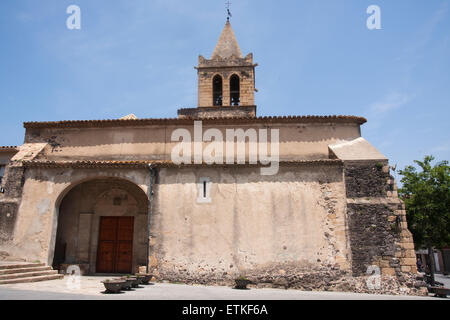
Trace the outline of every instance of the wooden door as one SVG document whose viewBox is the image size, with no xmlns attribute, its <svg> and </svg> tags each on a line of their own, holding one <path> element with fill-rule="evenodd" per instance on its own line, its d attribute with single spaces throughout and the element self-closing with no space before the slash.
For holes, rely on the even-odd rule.
<svg viewBox="0 0 450 320">
<path fill-rule="evenodd" d="M 100 224 L 99 239 L 97 257 L 97 273 L 131 273 L 132 269 L 133 232 L 134 221 L 134 217 L 101 217 Z"/>
</svg>

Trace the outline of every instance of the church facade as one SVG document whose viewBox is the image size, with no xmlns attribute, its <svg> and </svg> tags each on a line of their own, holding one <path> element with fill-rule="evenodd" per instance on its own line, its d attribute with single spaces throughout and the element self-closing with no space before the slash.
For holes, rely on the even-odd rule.
<svg viewBox="0 0 450 320">
<path fill-rule="evenodd" d="M 132 115 L 121 119 L 92 121 L 24 122 L 26 131 L 24 145 L 3 150 L 4 174 L 0 196 L 0 258 L 6 260 L 40 261 L 61 270 L 71 265 L 78 265 L 84 274 L 129 273 L 148 267 L 160 280 L 205 284 L 230 284 L 236 277 L 245 276 L 259 286 L 276 286 L 313 290 L 347 290 L 388 292 L 402 287 L 406 293 L 416 294 L 420 292 L 414 285 L 416 271 L 413 239 L 407 228 L 404 204 L 398 199 L 394 178 L 390 175 L 388 159 L 362 137 L 360 128 L 367 119 L 353 116 L 322 116 L 258 117 L 255 102 L 255 65 L 252 54 L 243 57 L 230 23 L 227 22 L 211 58 L 198 57 L 198 108 L 178 110 L 178 117 L 170 119 L 138 119 Z M 180 145 L 180 137 L 173 134 L 181 129 L 195 137 L 198 123 L 202 126 L 202 132 L 214 132 L 230 141 L 228 134 L 232 129 L 232 161 L 194 161 L 174 162 L 174 152 Z M 261 155 L 262 149 L 276 164 L 276 174 L 262 174 L 262 168 L 273 164 L 251 161 Z M 265 133 L 267 141 L 252 143 L 252 132 Z M 368 277 L 379 275 L 382 282 L 374 288 L 367 284 Z M 196 145 L 183 144 L 184 153 L 195 154 Z M 231 150 L 219 144 L 222 152 L 214 151 L 215 160 Z M 204 151 L 213 143 L 211 138 L 198 142 Z M 243 160 L 237 161 L 238 149 L 244 152 Z"/>
</svg>

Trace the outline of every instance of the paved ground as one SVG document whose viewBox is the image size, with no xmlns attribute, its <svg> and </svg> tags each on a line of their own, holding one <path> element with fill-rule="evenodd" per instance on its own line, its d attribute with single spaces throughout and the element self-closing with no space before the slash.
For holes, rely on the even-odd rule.
<svg viewBox="0 0 450 320">
<path fill-rule="evenodd" d="M 32 300 L 36 299 L 51 300 L 96 300 L 100 299 L 105 300 L 125 299 L 140 300 L 308 300 L 312 299 L 317 300 L 383 300 L 387 299 L 392 300 L 414 300 L 435 299 L 437 298 L 425 297 L 393 296 L 347 293 L 325 292 L 304 292 L 296 290 L 266 289 L 254 289 L 242 291 L 226 287 L 194 286 L 160 283 L 155 284 L 138 288 L 133 291 L 119 294 L 104 294 L 104 285 L 100 282 L 108 277 L 90 277 L 81 277 L 80 288 L 71 287 L 70 278 L 35 283 L 0 285 L 0 300 Z"/>
<path fill-rule="evenodd" d="M 446 288 L 450 288 L 450 276 L 445 276 L 440 274 L 436 274 L 435 276 L 435 280 L 439 282 L 443 283 Z"/>
<path fill-rule="evenodd" d="M 0 267 L 3 266 L 5 266 L 13 264 L 18 264 L 16 265 L 25 264 L 30 264 L 22 261 L 8 261 L 0 260 Z"/>
</svg>

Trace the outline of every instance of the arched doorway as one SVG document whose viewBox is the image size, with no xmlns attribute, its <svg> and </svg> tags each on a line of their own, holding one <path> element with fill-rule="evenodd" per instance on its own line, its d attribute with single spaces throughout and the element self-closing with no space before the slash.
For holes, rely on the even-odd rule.
<svg viewBox="0 0 450 320">
<path fill-rule="evenodd" d="M 59 209 L 53 264 L 53 268 L 64 269 L 69 265 L 78 265 L 87 273 L 131 273 L 137 270 L 139 266 L 145 266 L 147 262 L 147 218 L 148 200 L 146 195 L 140 187 L 126 180 L 114 178 L 104 178 L 87 181 L 79 184 L 70 190 L 62 200 Z"/>
</svg>

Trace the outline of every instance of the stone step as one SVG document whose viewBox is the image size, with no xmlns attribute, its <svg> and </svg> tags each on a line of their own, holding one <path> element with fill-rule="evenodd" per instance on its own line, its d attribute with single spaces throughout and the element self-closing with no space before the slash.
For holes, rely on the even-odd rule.
<svg viewBox="0 0 450 320">
<path fill-rule="evenodd" d="M 29 272 L 21 273 L 17 273 L 4 275 L 0 275 L 0 281 L 5 280 L 15 279 L 24 278 L 28 278 L 33 277 L 51 275 L 58 274 L 58 271 L 52 270 L 44 270 L 46 271 Z"/>
<path fill-rule="evenodd" d="M 4 270 L 13 269 L 25 268 L 40 267 L 47 266 L 43 263 L 12 263 L 10 264 L 0 264 L 0 271 Z"/>
<path fill-rule="evenodd" d="M 0 285 L 5 284 L 25 283 L 37 282 L 44 281 L 61 279 L 65 276 L 61 274 L 55 274 L 51 275 L 39 276 L 34 277 L 22 278 L 6 280 L 0 280 Z"/>
<path fill-rule="evenodd" d="M 22 268 L 10 269 L 0 270 L 0 276 L 3 275 L 18 273 L 33 272 L 39 271 L 43 271 L 52 270 L 52 268 L 48 266 L 42 266 L 38 267 L 34 267 Z"/>
</svg>

